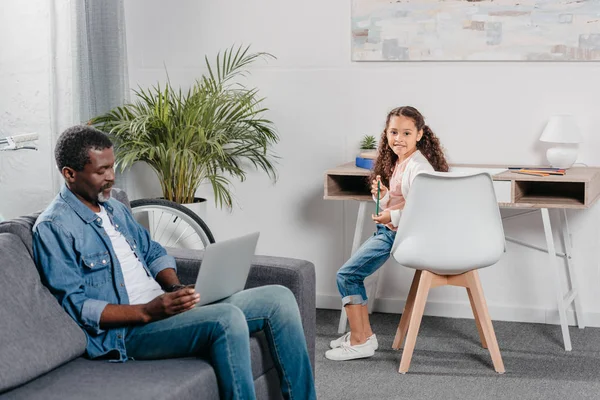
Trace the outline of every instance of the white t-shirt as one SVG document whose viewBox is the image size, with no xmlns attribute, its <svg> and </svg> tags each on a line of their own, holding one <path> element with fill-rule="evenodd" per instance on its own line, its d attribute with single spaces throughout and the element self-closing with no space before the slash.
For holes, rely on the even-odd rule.
<svg viewBox="0 0 600 400">
<path fill-rule="evenodd" d="M 115 253 L 120 263 L 124 278 L 125 285 L 129 299 L 129 304 L 144 304 L 164 293 L 160 286 L 153 277 L 149 275 L 123 235 L 115 229 L 104 207 L 100 205 L 101 210 L 97 215 L 102 219 L 104 228 L 111 241 Z"/>
</svg>

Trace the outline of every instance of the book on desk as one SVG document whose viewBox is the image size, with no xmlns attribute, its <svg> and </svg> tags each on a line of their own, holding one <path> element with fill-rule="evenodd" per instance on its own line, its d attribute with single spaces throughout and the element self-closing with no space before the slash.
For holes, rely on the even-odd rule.
<svg viewBox="0 0 600 400">
<path fill-rule="evenodd" d="M 561 168 L 528 168 L 514 167 L 510 167 L 509 170 L 514 173 L 522 174 L 527 175 L 539 176 L 543 177 L 553 175 L 559 175 L 561 176 L 566 174 L 566 170 Z"/>
</svg>

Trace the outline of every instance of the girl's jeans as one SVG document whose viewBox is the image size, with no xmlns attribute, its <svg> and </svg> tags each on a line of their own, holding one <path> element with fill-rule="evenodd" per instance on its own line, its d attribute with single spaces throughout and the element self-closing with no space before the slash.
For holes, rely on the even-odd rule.
<svg viewBox="0 0 600 400">
<path fill-rule="evenodd" d="M 350 258 L 337 272 L 337 283 L 338 289 L 342 297 L 342 305 L 366 305 L 368 300 L 364 284 L 364 279 L 377 271 L 388 259 L 393 245 L 396 233 L 383 225 L 377 223 L 376 231 Z"/>
<path fill-rule="evenodd" d="M 217 303 L 196 308 L 160 321 L 133 327 L 128 331 L 125 343 L 128 355 L 135 359 L 156 359 L 182 357 L 197 355 L 209 358 L 215 370 L 221 399 L 256 399 L 251 364 L 249 338 L 251 333 L 263 330 L 280 377 L 282 392 L 285 399 L 316 399 L 313 375 L 298 307 L 293 293 L 284 286 L 272 285 L 241 291 Z"/>
</svg>

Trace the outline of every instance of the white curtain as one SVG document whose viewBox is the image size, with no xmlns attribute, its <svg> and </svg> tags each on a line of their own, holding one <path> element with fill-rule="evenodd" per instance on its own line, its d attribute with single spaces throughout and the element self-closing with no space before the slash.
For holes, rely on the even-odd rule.
<svg viewBox="0 0 600 400">
<path fill-rule="evenodd" d="M 123 0 L 79 0 L 74 2 L 75 35 L 74 80 L 74 94 L 76 98 L 77 119 L 83 123 L 120 105 L 127 99 L 129 91 L 128 79 L 124 7 Z"/>
<path fill-rule="evenodd" d="M 124 7 L 123 0 L 52 0 L 50 13 L 51 19 L 51 101 L 52 149 L 61 132 L 75 124 L 86 123 L 91 118 L 129 101 L 129 93 Z M 120 187 L 126 189 L 128 185 L 123 176 L 118 175 L 116 184 Z M 62 179 L 56 171 L 55 192 L 62 183 Z"/>
</svg>

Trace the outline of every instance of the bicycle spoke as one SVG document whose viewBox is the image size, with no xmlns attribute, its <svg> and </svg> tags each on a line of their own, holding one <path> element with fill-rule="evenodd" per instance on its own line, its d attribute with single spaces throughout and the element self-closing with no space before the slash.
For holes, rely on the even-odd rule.
<svg viewBox="0 0 600 400">
<path fill-rule="evenodd" d="M 184 241 L 190 237 L 191 237 L 195 235 L 199 236 L 197 232 L 193 231 L 195 232 L 193 232 L 184 238 L 182 240 Z"/>
<path fill-rule="evenodd" d="M 195 245 L 199 243 L 200 243 L 204 246 L 202 247 L 206 247 L 205 243 L 204 242 L 200 236 L 199 239 L 192 243 L 191 244 L 191 245 Z"/>
<path fill-rule="evenodd" d="M 161 214 L 158 224 L 154 225 L 154 217 L 153 219 L 154 231 L 152 235 L 153 238 L 157 236 L 154 235 L 156 235 L 156 231 L 159 225 L 160 225 L 160 221 L 161 221 L 164 214 L 165 213 L 161 211 Z M 154 213 L 153 214 L 154 216 Z"/>
<path fill-rule="evenodd" d="M 175 233 L 180 224 L 181 224 L 182 220 L 180 218 L 176 226 L 172 228 L 171 234 L 165 243 L 167 244 L 165 245 L 166 247 Z M 175 221 L 178 219 L 176 218 L 174 221 Z"/>
<path fill-rule="evenodd" d="M 162 239 L 167 229 L 166 229 L 169 223 L 169 219 L 167 216 L 166 225 L 162 230 L 161 233 L 160 238 L 158 238 L 157 242 L 162 243 Z M 163 212 L 161 215 L 161 221 L 162 219 L 162 214 L 164 214 Z M 159 221 L 160 223 L 160 220 Z M 157 227 L 158 229 L 158 226 Z"/>
<path fill-rule="evenodd" d="M 194 242 L 191 243 L 185 242 L 187 246 L 196 245 L 197 243 L 201 243 L 204 249 L 207 246 L 208 242 L 208 240 L 207 240 L 197 232 L 193 232 L 181 240 L 184 241 L 189 238 L 195 235 L 198 239 Z"/>
<path fill-rule="evenodd" d="M 181 238 L 189 228 L 190 226 L 188 225 L 179 236 L 175 242 L 174 245 L 177 245 L 181 239 Z"/>
</svg>

